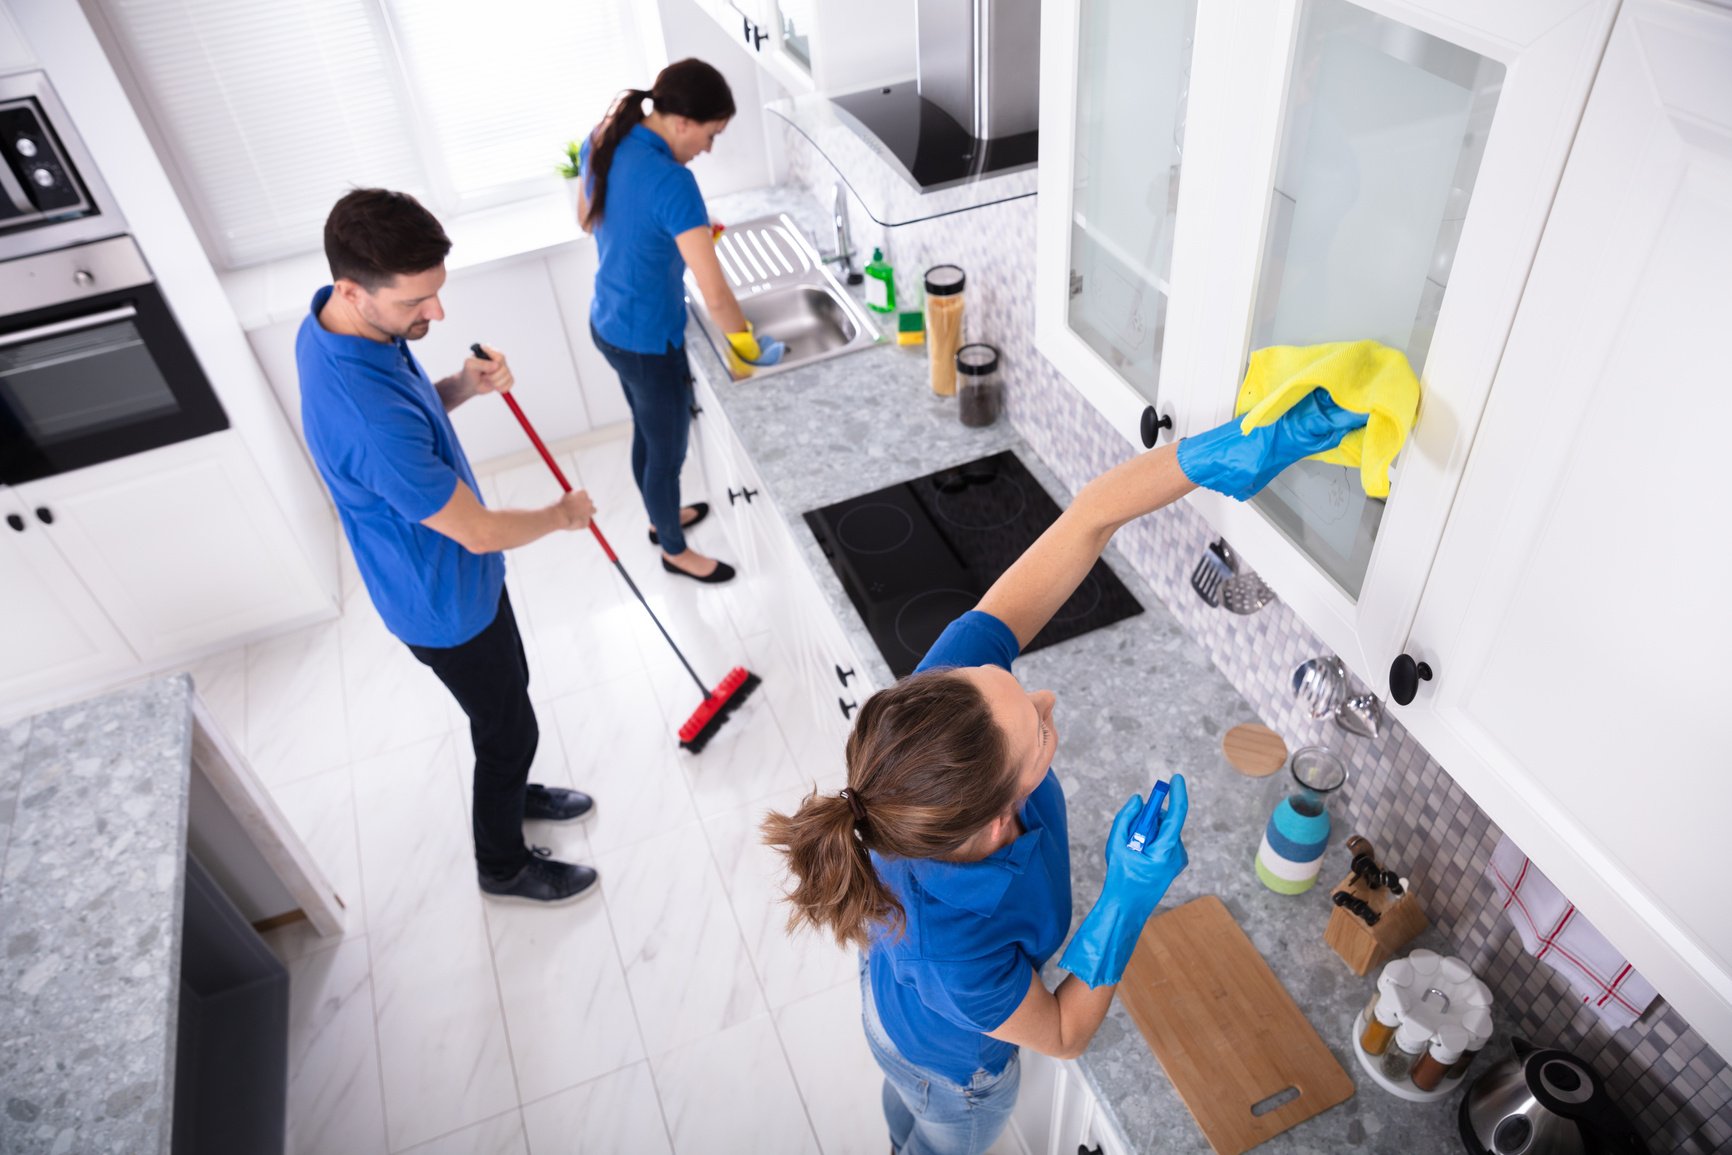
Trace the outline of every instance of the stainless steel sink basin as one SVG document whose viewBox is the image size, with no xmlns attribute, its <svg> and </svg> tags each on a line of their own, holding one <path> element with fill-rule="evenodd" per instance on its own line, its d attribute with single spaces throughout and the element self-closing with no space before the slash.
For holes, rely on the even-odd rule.
<svg viewBox="0 0 1732 1155">
<path fill-rule="evenodd" d="M 789 347 L 780 364 L 734 374 L 724 335 L 710 316 L 689 272 L 686 277 L 687 299 L 716 358 L 736 379 L 765 377 L 878 344 L 882 339 L 874 321 L 823 265 L 800 231 L 785 214 L 730 225 L 717 244 L 718 257 L 746 317 L 760 337 L 774 337 Z"/>
</svg>

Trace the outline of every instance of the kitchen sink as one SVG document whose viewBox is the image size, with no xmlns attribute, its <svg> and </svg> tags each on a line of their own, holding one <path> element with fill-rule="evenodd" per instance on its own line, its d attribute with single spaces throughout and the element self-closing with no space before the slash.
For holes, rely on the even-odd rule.
<svg viewBox="0 0 1732 1155">
<path fill-rule="evenodd" d="M 787 353 L 779 364 L 735 374 L 723 332 L 709 315 L 690 273 L 686 276 L 687 300 L 716 358 L 734 379 L 760 378 L 877 345 L 882 339 L 875 322 L 828 270 L 790 218 L 784 214 L 730 225 L 717 241 L 717 255 L 744 314 L 760 337 L 774 337 L 787 345 Z"/>
</svg>

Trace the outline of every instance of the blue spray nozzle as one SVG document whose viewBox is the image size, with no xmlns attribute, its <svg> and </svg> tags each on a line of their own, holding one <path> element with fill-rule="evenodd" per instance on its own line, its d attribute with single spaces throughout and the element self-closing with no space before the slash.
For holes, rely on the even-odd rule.
<svg viewBox="0 0 1732 1155">
<path fill-rule="evenodd" d="M 1134 824 L 1127 848 L 1136 853 L 1142 853 L 1147 844 L 1155 838 L 1160 826 L 1162 813 L 1170 788 L 1168 780 L 1158 780 L 1152 786 L 1147 800 Z"/>
</svg>

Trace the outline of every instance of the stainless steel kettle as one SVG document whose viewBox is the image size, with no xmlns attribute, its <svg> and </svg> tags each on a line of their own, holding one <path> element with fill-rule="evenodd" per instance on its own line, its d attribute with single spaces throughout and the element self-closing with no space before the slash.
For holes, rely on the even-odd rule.
<svg viewBox="0 0 1732 1155">
<path fill-rule="evenodd" d="M 1612 1104 L 1596 1074 L 1586 1063 L 1565 1051 L 1537 1048 L 1515 1037 L 1513 1055 L 1491 1067 L 1475 1081 L 1462 1100 L 1457 1121 L 1465 1148 L 1474 1155 L 1647 1155 L 1647 1148 L 1622 1113 Z"/>
</svg>

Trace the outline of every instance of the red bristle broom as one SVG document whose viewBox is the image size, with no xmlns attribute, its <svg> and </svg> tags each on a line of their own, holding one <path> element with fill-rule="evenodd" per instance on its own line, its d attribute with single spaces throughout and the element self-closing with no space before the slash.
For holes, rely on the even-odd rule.
<svg viewBox="0 0 1732 1155">
<path fill-rule="evenodd" d="M 736 666 L 723 678 L 713 692 L 707 688 L 661 622 L 611 547 L 592 517 L 588 526 L 607 557 L 614 565 L 704 696 L 703 700 L 678 731 L 679 745 L 690 752 L 699 752 L 729 717 L 761 683 L 761 679 L 743 667 Z M 508 392 L 502 397 L 563 490 L 569 494 L 573 489 L 517 402 Z M 471 346 L 472 353 L 483 361 L 491 359 L 478 343 Z"/>
</svg>

